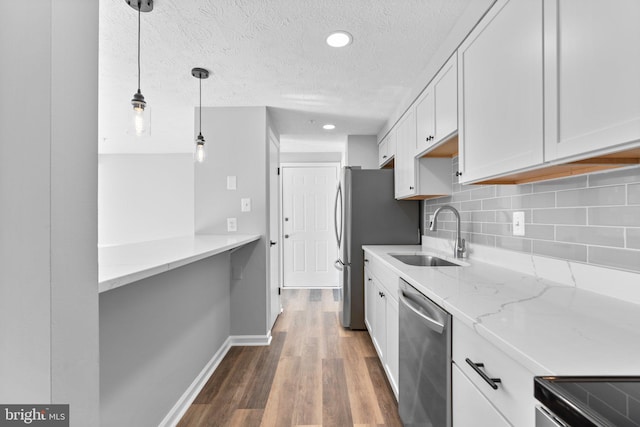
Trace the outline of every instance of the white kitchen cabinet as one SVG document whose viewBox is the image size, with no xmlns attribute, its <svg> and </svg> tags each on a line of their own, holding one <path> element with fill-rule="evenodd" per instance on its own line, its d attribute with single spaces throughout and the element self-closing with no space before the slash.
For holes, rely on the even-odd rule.
<svg viewBox="0 0 640 427">
<path fill-rule="evenodd" d="M 534 415 L 535 399 L 533 393 L 533 379 L 535 375 L 496 347 L 465 324 L 454 318 L 452 332 L 452 357 L 454 364 L 467 378 L 474 386 L 512 425 L 520 427 L 534 427 Z M 477 369 L 483 372 L 490 378 L 500 378 L 495 389 L 471 366 L 467 359 L 476 364 L 484 364 Z M 453 404 L 455 417 L 455 407 L 460 407 L 460 402 L 456 403 L 455 396 L 459 395 L 453 384 L 454 397 Z M 536 373 L 540 375 L 547 373 Z"/>
<path fill-rule="evenodd" d="M 390 383 L 395 394 L 398 395 L 399 361 L 399 304 L 397 299 L 390 296 L 386 298 L 386 309 L 385 313 L 386 323 L 386 344 L 387 354 L 385 358 L 385 366 L 389 379 Z"/>
<path fill-rule="evenodd" d="M 458 50 L 459 162 L 460 182 L 468 183 L 543 163 L 543 0 L 499 0 L 464 41 Z"/>
<path fill-rule="evenodd" d="M 429 148 L 435 141 L 435 98 L 433 85 L 429 84 L 425 89 L 416 102 L 416 149 L 414 155 L 418 155 Z"/>
<path fill-rule="evenodd" d="M 380 168 L 389 167 L 393 167 L 393 161 L 395 157 L 396 147 L 396 134 L 395 129 L 392 129 L 385 137 L 380 143 L 378 147 L 378 154 L 379 166 Z"/>
<path fill-rule="evenodd" d="M 500 413 L 455 364 L 452 366 L 452 421 L 453 427 L 511 427 L 511 425 Z"/>
<path fill-rule="evenodd" d="M 447 158 L 416 158 L 415 154 L 416 148 L 416 119 L 415 106 L 408 110 L 398 124 L 396 136 L 396 151 L 394 175 L 395 181 L 395 198 L 400 199 L 426 199 L 451 194 L 452 190 L 451 169 L 451 160 Z"/>
<path fill-rule="evenodd" d="M 395 194 L 396 198 L 405 198 L 413 196 L 417 194 L 416 187 L 416 164 L 415 153 L 416 129 L 415 112 L 414 108 L 410 108 L 401 119 L 397 125 L 396 138 L 396 147 L 395 170 L 394 176 L 395 180 Z"/>
<path fill-rule="evenodd" d="M 591 151 L 612 148 L 619 149 L 630 143 L 638 143 L 640 135 L 640 3 L 636 0 L 616 0 L 612 1 L 590 0 L 544 0 L 545 20 L 545 156 L 547 161 L 586 153 Z"/>
<path fill-rule="evenodd" d="M 453 55 L 445 64 L 428 86 L 416 102 L 416 119 L 417 129 L 416 154 L 421 155 L 430 149 L 453 136 L 458 130 L 458 120 L 457 60 L 457 56 Z"/>
<path fill-rule="evenodd" d="M 364 280 L 365 310 L 365 324 L 368 330 L 371 331 L 374 329 L 375 309 L 375 298 L 376 292 L 375 285 L 371 276 L 371 274 L 367 268 L 365 268 L 364 273 Z"/>
<path fill-rule="evenodd" d="M 387 268 L 379 261 L 367 256 L 365 251 L 366 266 L 365 271 L 365 321 L 374 346 L 379 357 L 396 398 L 398 394 L 399 354 L 399 309 L 397 295 L 399 277 Z"/>
</svg>

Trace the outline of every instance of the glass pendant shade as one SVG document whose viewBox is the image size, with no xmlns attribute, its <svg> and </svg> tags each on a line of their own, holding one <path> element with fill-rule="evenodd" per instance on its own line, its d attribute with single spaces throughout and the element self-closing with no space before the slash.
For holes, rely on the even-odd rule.
<svg viewBox="0 0 640 427">
<path fill-rule="evenodd" d="M 133 117 L 134 121 L 134 127 L 136 136 L 142 136 L 146 130 L 147 124 L 145 118 L 145 111 L 146 103 L 143 96 L 139 90 L 134 96 L 131 102 L 133 107 L 134 115 Z"/>
<path fill-rule="evenodd" d="M 204 138 L 200 132 L 196 140 L 195 158 L 196 162 L 201 163 L 205 162 L 206 156 L 205 142 Z"/>
</svg>

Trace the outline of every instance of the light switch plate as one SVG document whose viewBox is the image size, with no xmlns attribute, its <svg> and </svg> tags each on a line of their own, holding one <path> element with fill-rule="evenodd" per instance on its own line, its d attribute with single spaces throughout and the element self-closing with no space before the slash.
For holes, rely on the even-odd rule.
<svg viewBox="0 0 640 427">
<path fill-rule="evenodd" d="M 244 212 L 250 212 L 251 210 L 251 199 L 249 198 L 242 198 L 241 201 L 241 211 Z"/>
<path fill-rule="evenodd" d="M 236 176 L 227 176 L 227 189 L 230 190 L 236 190 Z"/>
<path fill-rule="evenodd" d="M 233 232 L 237 231 L 237 219 L 235 218 L 227 218 L 227 231 L 229 232 Z"/>
<path fill-rule="evenodd" d="M 525 234 L 525 216 L 524 212 L 520 211 L 513 213 L 513 235 L 516 236 L 524 236 Z"/>
</svg>

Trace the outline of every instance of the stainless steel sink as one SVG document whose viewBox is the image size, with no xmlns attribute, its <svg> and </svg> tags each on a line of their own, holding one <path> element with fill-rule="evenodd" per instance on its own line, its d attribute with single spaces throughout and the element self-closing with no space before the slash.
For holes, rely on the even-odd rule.
<svg viewBox="0 0 640 427">
<path fill-rule="evenodd" d="M 454 266 L 458 267 L 462 265 L 460 265 L 438 257 L 430 255 L 424 254 L 389 254 L 394 258 L 406 264 L 414 266 L 422 266 L 437 267 Z"/>
</svg>

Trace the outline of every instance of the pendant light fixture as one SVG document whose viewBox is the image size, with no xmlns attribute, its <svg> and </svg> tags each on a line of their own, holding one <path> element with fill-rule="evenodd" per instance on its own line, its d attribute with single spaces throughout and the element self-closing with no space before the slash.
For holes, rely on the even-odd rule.
<svg viewBox="0 0 640 427">
<path fill-rule="evenodd" d="M 202 79 L 205 79 L 209 77 L 209 71 L 203 68 L 196 68 L 191 69 L 191 74 L 195 77 L 199 79 L 199 133 L 196 139 L 195 156 L 196 162 L 200 163 L 204 162 L 206 156 L 205 147 L 205 140 L 201 132 L 202 116 Z"/>
<path fill-rule="evenodd" d="M 147 124 L 145 118 L 145 111 L 146 103 L 144 97 L 141 92 L 140 87 L 140 40 L 141 28 L 140 21 L 141 12 L 150 12 L 153 8 L 153 0 L 125 0 L 128 5 L 138 12 L 138 23 L 137 46 L 138 85 L 138 88 L 131 101 L 134 113 L 134 126 L 136 135 L 140 136 L 145 132 Z"/>
</svg>

